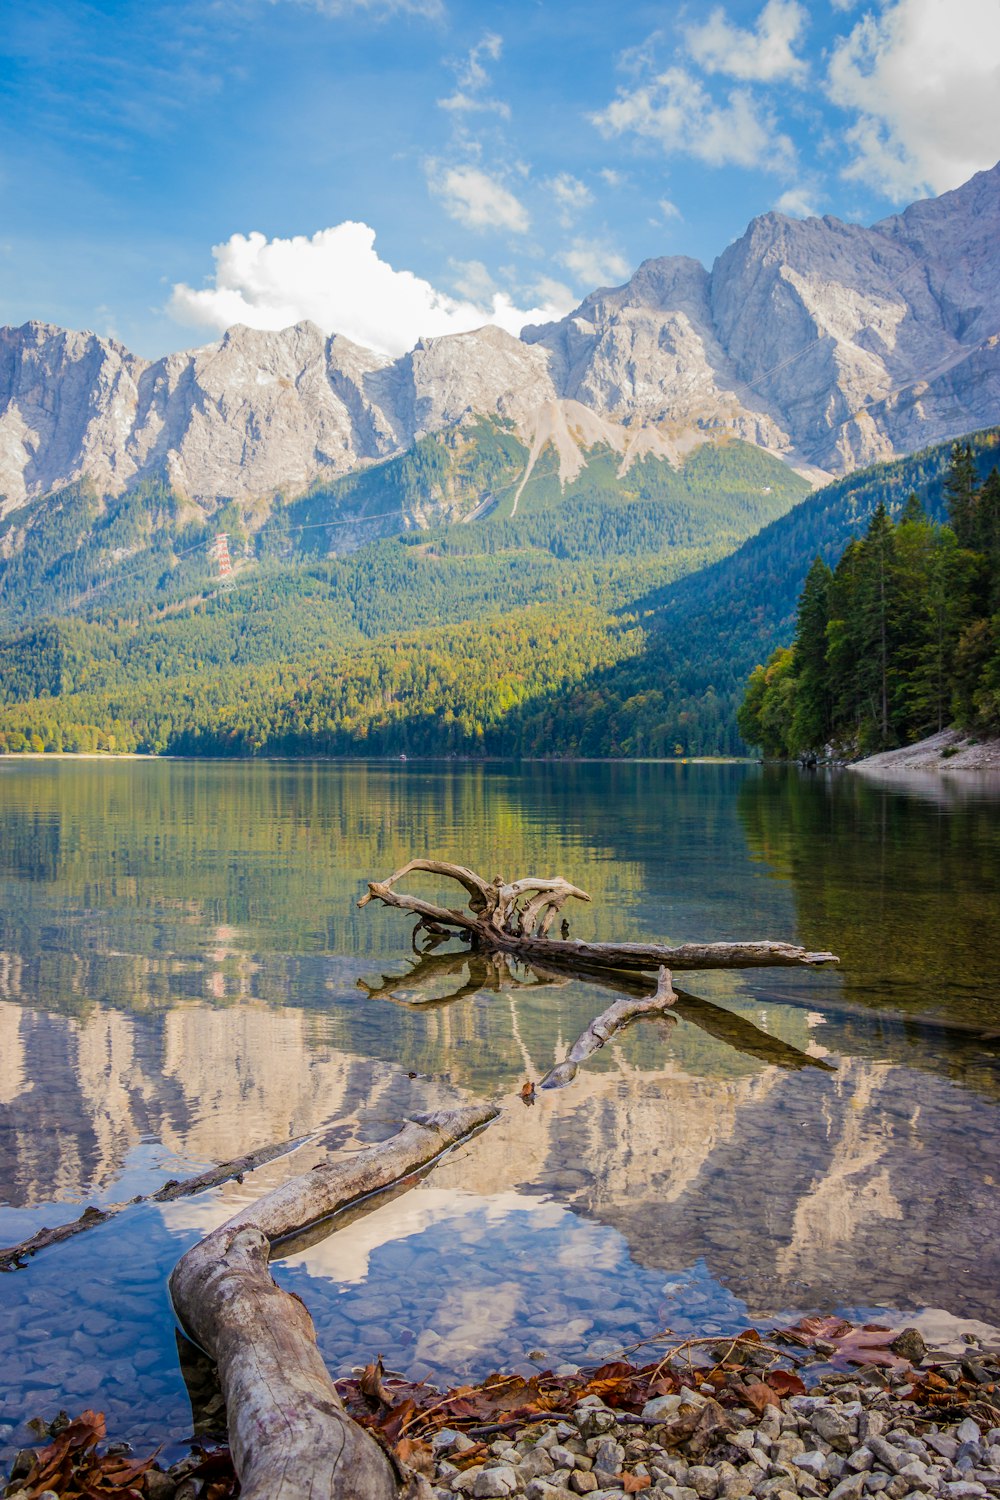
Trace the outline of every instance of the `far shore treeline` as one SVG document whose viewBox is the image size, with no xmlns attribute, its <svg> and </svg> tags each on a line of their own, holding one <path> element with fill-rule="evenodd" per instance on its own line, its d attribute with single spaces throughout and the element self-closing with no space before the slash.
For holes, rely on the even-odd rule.
<svg viewBox="0 0 1000 1500">
<path fill-rule="evenodd" d="M 895 523 L 879 503 L 862 538 L 851 539 L 833 570 L 820 556 L 813 562 L 800 598 L 792 646 L 781 646 L 751 674 L 737 720 L 744 738 L 773 758 L 868 753 L 912 743 L 953 723 L 973 733 L 1000 734 L 1000 472 L 995 466 L 981 485 L 969 445 L 955 443 L 945 487 L 949 524 L 934 524 L 913 494 Z"/>
</svg>

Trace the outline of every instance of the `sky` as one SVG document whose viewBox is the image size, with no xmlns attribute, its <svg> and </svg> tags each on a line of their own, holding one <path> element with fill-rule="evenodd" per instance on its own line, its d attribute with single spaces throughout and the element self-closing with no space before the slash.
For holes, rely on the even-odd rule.
<svg viewBox="0 0 1000 1500">
<path fill-rule="evenodd" d="M 496 323 L 510 330 L 564 315 L 596 286 L 621 284 L 645 258 L 679 254 L 710 264 L 756 215 L 770 210 L 872 223 L 917 199 L 950 190 L 1000 160 L 1000 0 L 772 0 L 715 4 L 423 0 L 0 0 L 0 325 L 36 318 L 117 338 L 146 358 L 209 342 L 236 321 L 276 329 L 304 319 L 394 356 L 426 337 Z"/>
</svg>

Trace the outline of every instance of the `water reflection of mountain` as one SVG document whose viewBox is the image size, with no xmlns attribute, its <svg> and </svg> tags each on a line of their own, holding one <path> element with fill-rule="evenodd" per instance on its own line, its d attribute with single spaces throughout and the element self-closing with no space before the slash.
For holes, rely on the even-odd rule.
<svg viewBox="0 0 1000 1500">
<path fill-rule="evenodd" d="M 542 1095 L 533 1110 L 515 1106 L 484 1136 L 437 1168 L 435 1183 L 481 1194 L 548 1192 L 621 1231 L 639 1263 L 669 1271 L 704 1258 L 712 1275 L 746 1301 L 756 1316 L 788 1306 L 938 1303 L 944 1259 L 957 1272 L 950 1308 L 963 1315 L 995 1318 L 1000 1256 L 1000 1214 L 988 1166 L 1000 1147 L 1000 1110 L 941 1077 L 916 1077 L 908 1067 L 847 1058 L 835 1073 L 783 1069 L 746 1058 L 734 1069 L 730 1049 L 682 1022 L 637 1024 L 568 1089 Z M 335 1050 L 317 1027 L 315 1013 L 259 1007 L 178 1008 L 159 1018 L 129 1017 L 101 1007 L 85 1018 L 43 1017 L 0 1005 L 3 1048 L 0 1080 L 7 1201 L 76 1197 L 83 1182 L 109 1181 L 127 1165 L 130 1151 L 150 1135 L 189 1160 L 221 1158 L 252 1143 L 298 1134 L 336 1116 L 386 1123 L 459 1092 L 440 1076 L 409 1080 L 397 1065 Z M 443 1056 L 512 1042 L 520 1054 L 494 1081 L 510 1089 L 523 1074 L 537 1077 L 567 1041 L 586 998 L 568 1006 L 561 991 L 544 1049 L 534 1041 L 527 996 L 504 994 L 410 1017 L 428 1028 L 423 1044 Z"/>
</svg>

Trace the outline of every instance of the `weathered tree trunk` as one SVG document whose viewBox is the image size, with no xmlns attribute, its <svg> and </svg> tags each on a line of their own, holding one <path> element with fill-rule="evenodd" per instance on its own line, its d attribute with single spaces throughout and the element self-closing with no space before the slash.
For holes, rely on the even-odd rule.
<svg viewBox="0 0 1000 1500">
<path fill-rule="evenodd" d="M 552 1068 L 541 1081 L 539 1087 L 548 1089 L 565 1086 L 575 1078 L 580 1064 L 603 1047 L 612 1036 L 636 1017 L 667 1013 L 677 1000 L 668 969 L 660 967 L 655 995 L 647 998 L 622 998 L 616 1001 L 594 1020 L 574 1044 L 564 1060 Z"/>
<path fill-rule="evenodd" d="M 267 1265 L 273 1242 L 414 1172 L 496 1116 L 493 1105 L 479 1104 L 410 1121 L 390 1140 L 295 1178 L 247 1207 L 184 1254 L 171 1275 L 170 1288 L 178 1318 L 188 1333 L 217 1363 L 225 1399 L 231 1447 L 245 1500 L 396 1500 L 400 1478 L 386 1452 L 347 1416 L 317 1347 L 313 1322 L 301 1301 L 276 1287 Z"/>
<path fill-rule="evenodd" d="M 832 952 L 811 952 L 787 943 L 768 941 L 686 944 L 676 947 L 642 943 L 594 943 L 553 939 L 535 933 L 536 924 L 544 935 L 551 920 L 569 898 L 590 901 L 590 896 L 558 877 L 542 878 L 531 877 L 506 884 L 499 875 L 490 884 L 465 867 L 416 858 L 381 882 L 368 882 L 368 892 L 357 904 L 362 907 L 373 899 L 413 913 L 436 929 L 455 929 L 468 935 L 477 947 L 507 952 L 526 960 L 576 962 L 594 967 L 637 971 L 715 969 L 759 967 L 813 967 L 838 961 Z M 397 881 L 410 872 L 428 872 L 457 880 L 470 893 L 469 912 L 439 906 L 393 889 Z"/>
</svg>

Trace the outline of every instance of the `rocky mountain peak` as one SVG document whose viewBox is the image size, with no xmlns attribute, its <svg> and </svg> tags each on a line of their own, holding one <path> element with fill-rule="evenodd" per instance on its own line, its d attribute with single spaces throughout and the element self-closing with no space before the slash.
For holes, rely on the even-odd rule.
<svg viewBox="0 0 1000 1500">
<path fill-rule="evenodd" d="M 596 289 L 560 322 L 525 328 L 518 339 L 494 326 L 422 341 L 394 360 L 305 321 L 275 332 L 236 325 L 214 343 L 150 363 L 115 341 L 38 322 L 0 330 L 0 514 L 84 475 L 111 492 L 145 475 L 164 472 L 193 498 L 206 501 L 290 491 L 406 450 L 419 437 L 478 413 L 510 419 L 529 443 L 547 426 L 537 413 L 569 401 L 628 431 L 649 429 L 648 450 L 666 456 L 722 434 L 746 438 L 813 469 L 836 473 L 1000 420 L 1000 171 L 998 166 L 939 198 L 920 202 L 868 229 L 829 217 L 797 220 L 772 212 L 757 217 L 709 270 L 684 255 L 648 259 L 623 286 Z"/>
</svg>

